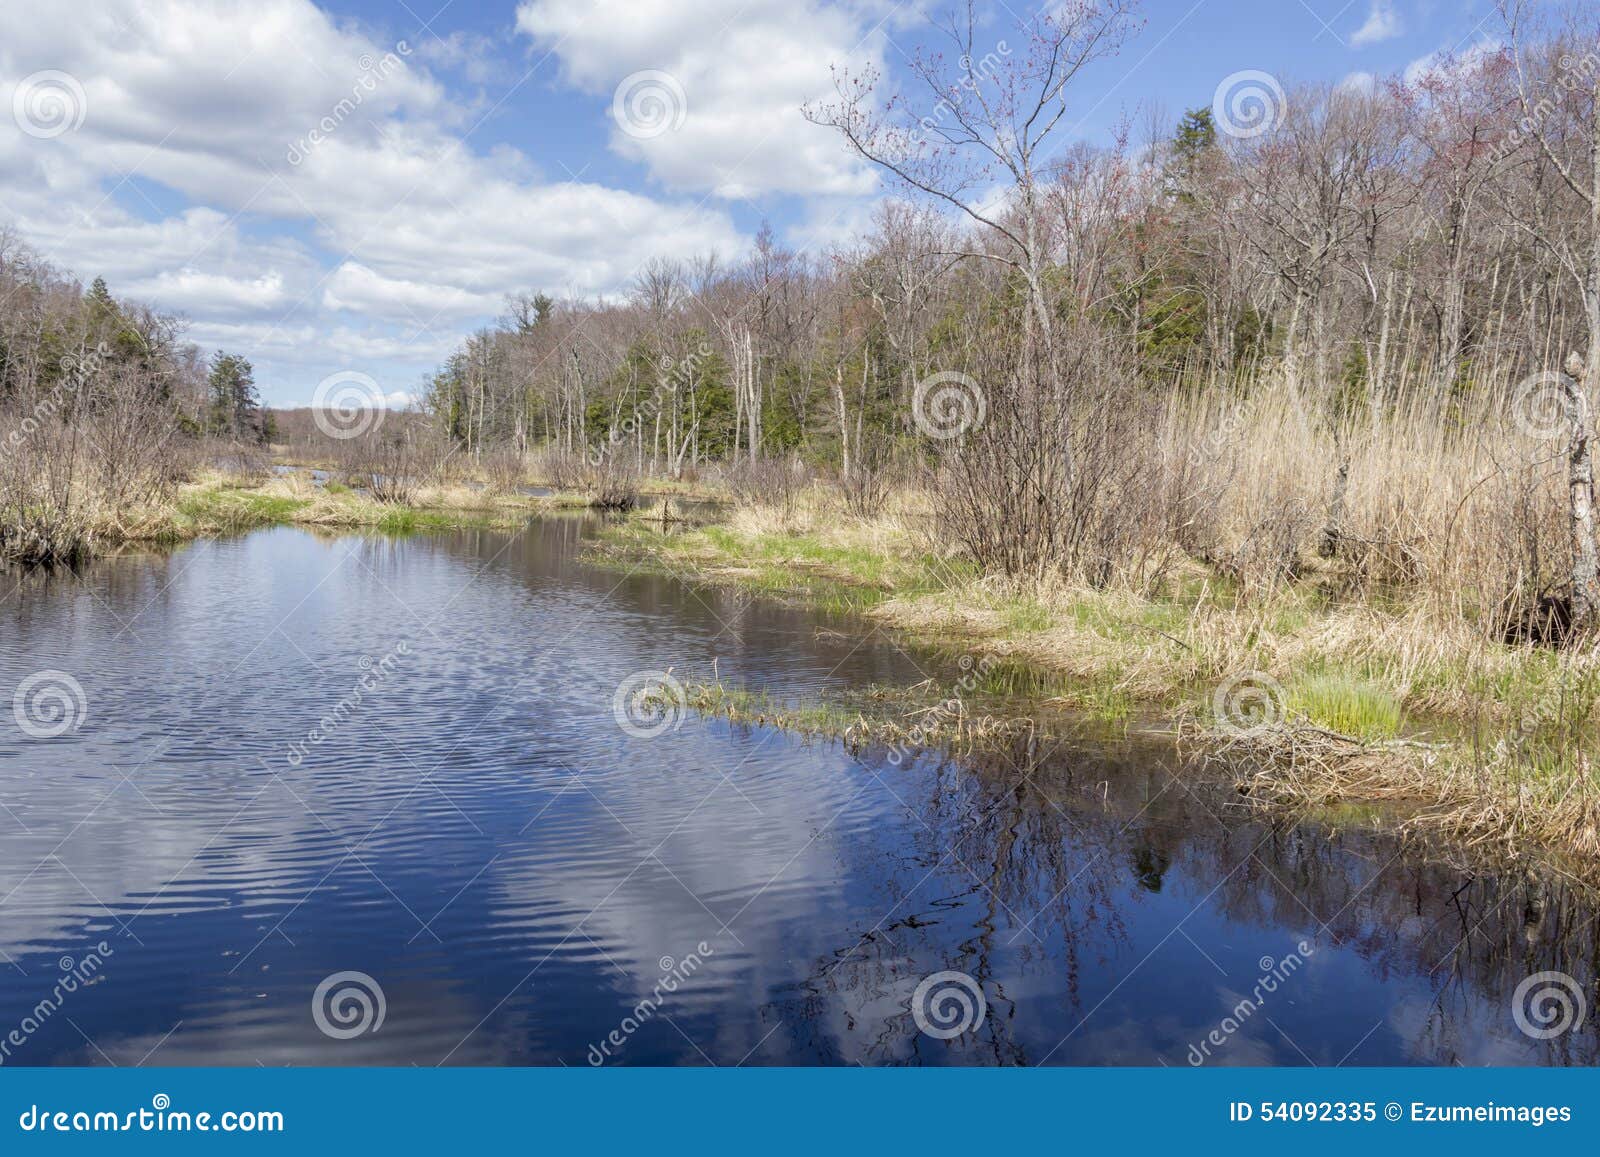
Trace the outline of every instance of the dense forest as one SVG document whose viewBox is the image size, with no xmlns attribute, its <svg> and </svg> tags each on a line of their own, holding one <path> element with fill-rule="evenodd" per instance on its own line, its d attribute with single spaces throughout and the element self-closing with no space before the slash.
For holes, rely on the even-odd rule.
<svg viewBox="0 0 1600 1157">
<path fill-rule="evenodd" d="M 1594 88 L 1600 76 L 1600 44 L 1575 28 L 1513 56 L 1510 48 L 1441 59 L 1412 77 L 1333 86 L 1279 86 L 1268 76 L 1246 77 L 1166 130 L 1147 125 L 1148 142 L 1102 149 L 1074 143 L 1016 183 L 1032 208 L 1011 201 L 968 213 L 913 188 L 878 209 L 870 233 L 827 253 L 791 252 L 765 229 L 742 261 L 651 262 L 622 300 L 599 302 L 520 295 L 497 326 L 472 335 L 433 379 L 428 401 L 444 432 L 467 448 L 553 444 L 572 450 L 623 442 L 640 468 L 671 473 L 708 462 L 799 453 L 842 469 L 852 457 L 872 459 L 876 442 L 914 436 L 915 383 L 935 372 L 973 370 L 998 326 L 1016 329 L 1029 292 L 1021 234 L 1038 250 L 1053 327 L 1073 338 L 1056 356 L 1075 359 L 1080 344 L 1094 345 L 1097 371 L 1151 388 L 1229 386 L 1280 368 L 1330 406 L 1385 408 L 1559 365 L 1569 348 L 1600 350 L 1594 264 Z"/>
</svg>

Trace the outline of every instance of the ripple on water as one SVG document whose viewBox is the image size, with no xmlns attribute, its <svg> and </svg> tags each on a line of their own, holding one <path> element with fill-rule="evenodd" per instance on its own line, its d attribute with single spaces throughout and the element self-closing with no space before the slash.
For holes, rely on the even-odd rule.
<svg viewBox="0 0 1600 1157">
<path fill-rule="evenodd" d="M 1219 1062 L 1275 1063 L 1594 1063 L 1594 1024 L 1547 1044 L 1516 1033 L 1506 1001 L 1527 971 L 1593 958 L 1571 931 L 1594 925 L 1585 902 L 1551 883 L 1464 877 L 1402 856 L 1376 837 L 1266 828 L 1174 775 L 1169 751 L 1137 742 L 950 763 L 928 758 L 893 767 L 879 756 L 685 714 L 651 739 L 625 733 L 612 710 L 617 686 L 640 671 L 709 675 L 786 694 L 922 679 L 929 661 L 806 614 L 648 576 L 592 571 L 574 560 L 586 523 L 556 518 L 514 536 L 476 531 L 400 540 L 280 529 L 99 563 L 80 578 L 21 583 L 6 604 L 0 692 L 44 668 L 71 672 L 85 692 L 80 725 L 51 741 L 0 727 L 0 1027 L 22 1020 L 61 964 L 107 943 L 104 979 L 73 994 L 72 1021 L 46 1023 L 16 1058 L 23 1063 L 281 1064 L 730 1063 L 1180 1063 L 1255 982 L 1262 957 L 1280 960 L 1305 938 L 1316 950 L 1270 1014 L 1236 1033 Z M 909 1006 L 923 976 L 952 969 L 972 976 L 989 1004 L 986 1022 L 948 1043 L 921 1034 Z M 332 974 L 366 974 L 386 1001 L 383 1028 L 340 1041 L 317 1028 L 312 993 Z"/>
</svg>

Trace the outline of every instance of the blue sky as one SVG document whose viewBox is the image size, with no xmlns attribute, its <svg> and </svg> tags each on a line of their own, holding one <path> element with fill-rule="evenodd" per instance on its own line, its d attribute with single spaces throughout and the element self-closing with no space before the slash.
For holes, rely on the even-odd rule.
<svg viewBox="0 0 1600 1157">
<path fill-rule="evenodd" d="M 736 259 L 764 219 L 791 245 L 815 250 L 848 237 L 887 191 L 824 130 L 804 122 L 797 106 L 829 91 L 829 64 L 875 64 L 894 77 L 917 44 L 929 40 L 931 3 L 878 0 L 452 0 L 315 4 L 307 0 L 109 0 L 86 7 L 0 0 L 0 219 L 64 269 L 185 315 L 191 341 L 248 355 L 270 404 L 305 404 L 326 375 L 368 373 L 399 404 L 466 333 L 494 318 L 506 293 L 527 289 L 578 297 L 621 293 L 646 257 L 709 252 Z M 1117 59 L 1097 64 L 1075 88 L 1072 135 L 1106 142 L 1118 123 L 1209 104 L 1220 80 L 1243 69 L 1266 70 L 1285 83 L 1399 73 L 1438 52 L 1494 43 L 1500 28 L 1491 0 L 1147 0 L 1143 28 Z M 986 5 L 996 38 L 1033 9 L 1011 0 Z M 662 122 L 630 121 L 665 109 Z"/>
</svg>

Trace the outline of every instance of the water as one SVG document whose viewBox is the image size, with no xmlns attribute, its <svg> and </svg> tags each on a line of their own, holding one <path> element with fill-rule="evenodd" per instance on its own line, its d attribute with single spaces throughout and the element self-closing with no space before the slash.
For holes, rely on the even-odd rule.
<svg viewBox="0 0 1600 1157">
<path fill-rule="evenodd" d="M 1267 824 L 1178 765 L 1165 741 L 1021 745 L 975 762 L 908 761 L 686 715 L 655 736 L 625 732 L 612 705 L 618 684 L 643 671 L 709 672 L 785 694 L 919 679 L 934 669 L 878 632 L 656 577 L 594 570 L 576 561 L 587 521 L 539 521 L 517 536 L 475 531 L 402 540 L 278 529 L 96 563 L 83 577 L 7 576 L 0 606 L 0 692 L 46 670 L 67 716 L 27 715 L 34 737 L 0 710 L 0 1059 L 9 1064 L 1190 1064 L 1596 1063 L 1595 1019 L 1544 1040 L 1523 1033 L 1513 1015 L 1517 985 L 1542 970 L 1569 973 L 1594 1005 L 1595 911 L 1553 882 L 1467 876 L 1380 837 Z M 353 1002 L 338 1003 L 357 1036 L 328 1035 L 312 997 L 327 978 L 382 989 L 382 1026 Z M 909 1011 L 924 977 L 955 972 L 929 1017 Z M 940 1014 L 974 1020 L 977 991 L 985 1007 L 976 1027 L 942 1040 Z"/>
</svg>

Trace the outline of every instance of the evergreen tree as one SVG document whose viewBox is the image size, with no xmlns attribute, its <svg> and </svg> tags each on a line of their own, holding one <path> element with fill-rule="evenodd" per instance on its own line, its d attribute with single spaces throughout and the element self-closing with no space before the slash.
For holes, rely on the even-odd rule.
<svg viewBox="0 0 1600 1157">
<path fill-rule="evenodd" d="M 1171 163 L 1166 173 L 1167 186 L 1170 193 L 1181 200 L 1191 200 L 1199 176 L 1202 162 L 1217 145 L 1217 132 L 1213 111 L 1208 106 L 1188 110 L 1178 124 L 1171 143 Z"/>
<path fill-rule="evenodd" d="M 267 429 L 262 420 L 262 407 L 254 384 L 252 363 L 241 356 L 219 351 L 211 359 L 209 379 L 210 415 L 212 432 L 239 440 L 264 441 Z"/>
<path fill-rule="evenodd" d="M 103 277 L 96 277 L 92 283 L 86 298 L 93 318 L 97 321 L 104 321 L 116 317 L 118 312 L 116 304 Z"/>
</svg>

